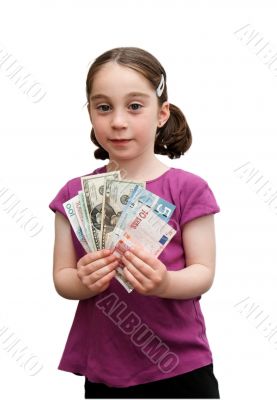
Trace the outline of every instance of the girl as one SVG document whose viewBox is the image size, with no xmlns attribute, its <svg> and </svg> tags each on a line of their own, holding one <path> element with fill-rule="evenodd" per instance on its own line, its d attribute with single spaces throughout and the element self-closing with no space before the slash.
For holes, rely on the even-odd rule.
<svg viewBox="0 0 277 400">
<path fill-rule="evenodd" d="M 120 170 L 125 179 L 146 181 L 146 189 L 177 206 L 169 222 L 178 232 L 157 259 L 148 252 L 137 247 L 122 256 L 125 276 L 135 288 L 129 294 L 114 277 L 118 262 L 110 250 L 104 249 L 86 254 L 72 230 L 63 208 L 63 203 L 77 194 L 81 187 L 80 177 L 69 180 L 60 190 L 49 206 L 55 212 L 54 283 L 57 291 L 63 298 L 80 300 L 59 366 L 61 370 L 85 376 L 85 398 L 219 398 L 218 382 L 213 372 L 213 360 L 206 334 L 205 323 L 199 303 L 202 294 L 209 290 L 213 282 L 215 271 L 215 239 L 214 216 L 220 209 L 207 182 L 199 176 L 181 169 L 170 167 L 160 161 L 154 154 L 166 155 L 170 158 L 178 158 L 188 150 L 192 141 L 190 130 L 182 111 L 168 102 L 166 72 L 157 59 L 142 49 L 131 47 L 123 47 L 110 50 L 99 56 L 90 67 L 86 82 L 87 106 L 92 125 L 91 140 L 96 145 L 95 158 L 110 161 L 88 175 Z"/>
</svg>

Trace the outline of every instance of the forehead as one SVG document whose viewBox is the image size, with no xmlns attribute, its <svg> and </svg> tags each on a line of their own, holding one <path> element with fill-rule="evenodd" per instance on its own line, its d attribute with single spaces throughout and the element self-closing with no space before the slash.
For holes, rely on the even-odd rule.
<svg viewBox="0 0 277 400">
<path fill-rule="evenodd" d="M 154 95 L 155 92 L 153 87 L 149 81 L 140 73 L 129 67 L 120 65 L 114 62 L 109 62 L 104 64 L 94 76 L 93 79 L 92 89 L 91 93 L 95 94 L 99 92 L 107 95 L 111 95 L 114 93 L 122 94 L 132 92 L 143 92 L 149 95 Z"/>
</svg>

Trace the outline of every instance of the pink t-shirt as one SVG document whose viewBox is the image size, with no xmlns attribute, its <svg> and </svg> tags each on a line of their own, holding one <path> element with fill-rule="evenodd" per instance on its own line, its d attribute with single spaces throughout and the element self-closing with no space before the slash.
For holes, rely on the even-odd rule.
<svg viewBox="0 0 277 400">
<path fill-rule="evenodd" d="M 116 387 L 126 387 L 168 378 L 202 367 L 213 362 L 212 355 L 206 334 L 205 322 L 199 303 L 201 296 L 185 300 L 167 299 L 154 296 L 144 296 L 134 290 L 129 294 L 117 280 L 113 278 L 108 289 L 96 296 L 79 302 L 58 369 L 85 376 L 92 382 L 97 382 Z M 158 258 L 165 264 L 168 270 L 176 271 L 186 267 L 185 251 L 182 241 L 182 226 L 192 219 L 205 215 L 218 213 L 220 209 L 207 182 L 199 176 L 181 169 L 172 167 L 156 179 L 146 182 L 146 189 L 158 195 L 176 206 L 169 223 L 178 231 Z M 60 190 L 49 206 L 54 212 L 58 211 L 67 217 L 62 204 L 76 195 L 81 188 L 81 181 L 79 177 L 68 181 Z M 78 259 L 86 254 L 71 228 L 72 238 Z M 105 164 L 88 175 L 107 172 Z"/>
</svg>

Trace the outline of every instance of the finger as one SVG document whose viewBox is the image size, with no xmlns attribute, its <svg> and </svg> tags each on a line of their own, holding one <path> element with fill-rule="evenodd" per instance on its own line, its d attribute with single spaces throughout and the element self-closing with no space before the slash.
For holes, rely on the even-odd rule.
<svg viewBox="0 0 277 400">
<path fill-rule="evenodd" d="M 151 266 L 147 264 L 142 260 L 134 254 L 126 251 L 122 257 L 122 261 L 124 262 L 124 260 L 127 267 L 128 263 L 132 264 L 135 268 L 141 272 L 141 274 L 150 279 L 153 274 L 153 268 L 151 268 Z"/>
<path fill-rule="evenodd" d="M 88 272 L 91 272 L 96 271 L 100 269 L 113 263 L 119 260 L 112 254 L 109 256 L 104 258 L 98 259 L 89 264 L 87 264 L 85 268 L 86 268 Z"/>
<path fill-rule="evenodd" d="M 79 274 L 83 279 L 85 284 L 88 285 L 88 284 L 96 282 L 97 280 L 101 278 L 114 269 L 118 267 L 118 260 L 113 260 L 110 262 L 101 263 L 103 265 L 95 265 L 94 263 L 84 266 L 79 269 Z M 99 260 L 98 263 L 100 263 L 101 262 Z"/>
<path fill-rule="evenodd" d="M 140 282 L 140 281 L 136 279 L 132 273 L 126 268 L 128 267 L 124 267 L 123 270 L 126 280 L 129 281 L 132 286 L 138 291 L 142 292 L 144 291 L 144 287 L 143 286 Z"/>
<path fill-rule="evenodd" d="M 95 282 L 88 285 L 88 288 L 92 290 L 95 288 L 101 288 L 109 283 L 113 277 L 114 277 L 116 273 L 115 270 L 113 270 Z"/>
<path fill-rule="evenodd" d="M 144 261 L 145 264 L 150 266 L 151 269 L 156 269 L 157 263 L 157 258 L 155 257 L 144 249 L 140 247 L 136 246 L 133 246 L 132 248 L 124 253 L 124 257 L 125 255 L 128 260 L 128 256 L 133 254 L 135 256 L 139 259 L 143 261 Z"/>
<path fill-rule="evenodd" d="M 102 250 L 97 250 L 99 251 L 89 253 L 84 256 L 83 256 L 81 265 L 85 265 L 97 260 L 108 256 L 111 254 L 111 250 L 107 249 L 100 249 Z"/>
<path fill-rule="evenodd" d="M 118 266 L 116 262 L 114 262 L 102 268 L 92 272 L 92 273 L 84 275 L 83 278 L 83 283 L 88 286 L 91 285 L 95 284 L 96 282 L 100 280 L 107 275 L 114 271 Z"/>
<path fill-rule="evenodd" d="M 104 262 L 104 259 L 100 261 L 99 260 L 97 266 L 96 263 L 88 266 L 87 269 L 88 273 L 89 273 L 94 276 L 98 279 L 102 277 L 104 275 L 108 273 L 112 270 L 118 267 L 119 261 L 114 259 L 109 262 Z"/>
<path fill-rule="evenodd" d="M 141 259 L 139 263 L 135 264 L 129 261 L 123 256 L 122 259 L 124 265 L 129 273 L 131 273 L 135 280 L 142 285 L 145 285 L 148 281 L 149 283 L 149 276 L 153 270 L 148 266 L 143 266 Z M 143 271 L 147 270 L 147 267 L 148 267 L 148 270 L 146 274 L 143 273 Z"/>
</svg>

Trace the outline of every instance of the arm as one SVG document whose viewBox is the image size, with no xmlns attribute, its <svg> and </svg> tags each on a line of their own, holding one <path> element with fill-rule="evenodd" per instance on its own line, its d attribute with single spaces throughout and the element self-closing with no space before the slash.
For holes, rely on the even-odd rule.
<svg viewBox="0 0 277 400">
<path fill-rule="evenodd" d="M 187 299 L 199 296 L 209 290 L 213 283 L 215 272 L 216 246 L 215 239 L 214 214 L 205 216 L 194 219 L 183 226 L 182 235 L 183 245 L 185 253 L 187 267 L 179 271 L 168 271 L 167 277 L 164 288 L 159 297 L 179 299 Z"/>
<path fill-rule="evenodd" d="M 55 214 L 55 238 L 53 262 L 53 277 L 55 288 L 58 294 L 66 299 L 79 300 L 88 298 L 94 296 L 91 290 L 83 284 L 77 275 L 77 262 L 76 255 L 72 240 L 70 226 L 69 222 L 62 214 L 57 211 Z"/>
</svg>

